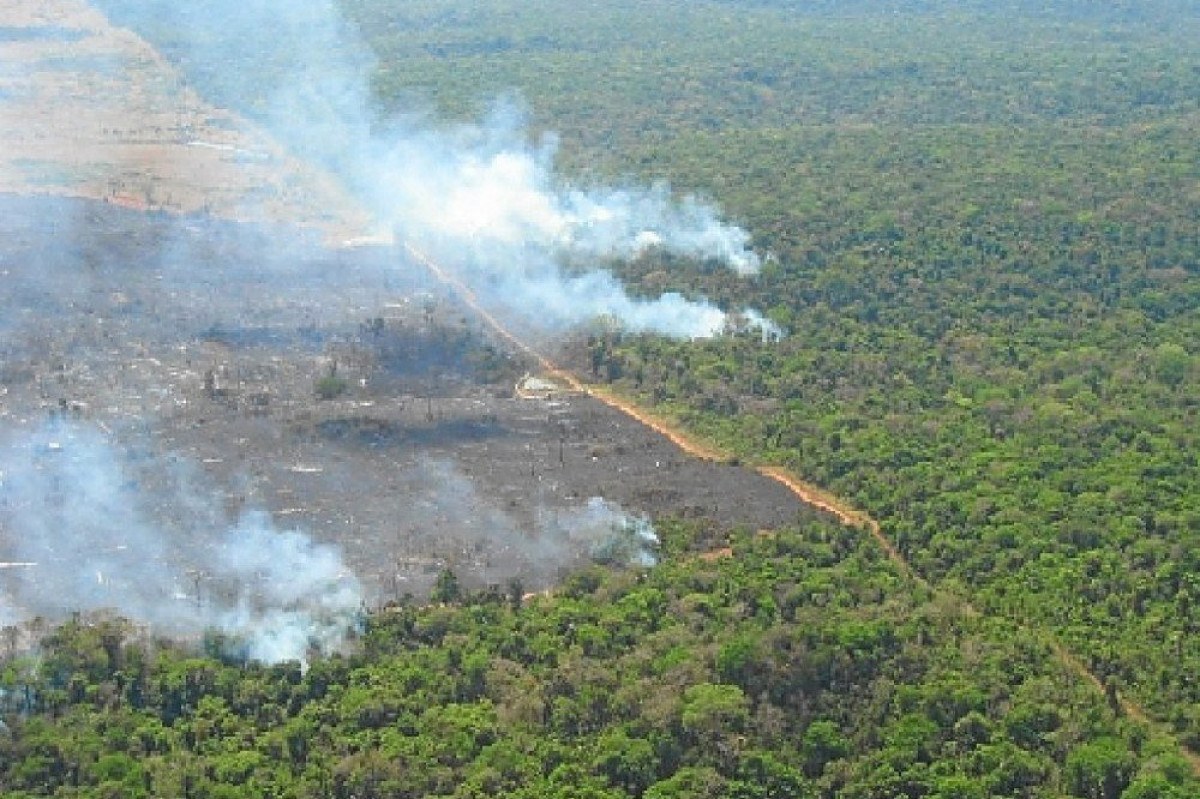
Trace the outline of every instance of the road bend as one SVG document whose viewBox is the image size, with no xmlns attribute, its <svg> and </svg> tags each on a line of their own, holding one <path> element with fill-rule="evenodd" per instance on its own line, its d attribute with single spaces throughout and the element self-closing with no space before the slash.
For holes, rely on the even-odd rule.
<svg viewBox="0 0 1200 799">
<path fill-rule="evenodd" d="M 410 242 L 402 244 L 409 255 L 428 270 L 437 280 L 451 289 L 502 339 L 537 362 L 547 375 L 571 390 L 594 398 L 665 437 L 690 456 L 709 461 L 730 461 L 733 455 L 716 447 L 699 441 L 670 420 L 636 405 L 603 387 L 589 385 L 514 334 L 483 306 L 473 291 L 456 275 L 439 265 Z M 754 465 L 754 471 L 783 485 L 805 504 L 830 514 L 846 525 L 866 531 L 900 572 L 913 583 L 934 591 L 942 591 L 920 575 L 883 531 L 877 520 L 844 500 L 808 482 L 781 466 Z M 1061 667 L 1102 694 L 1106 693 L 1104 682 L 1048 630 L 1022 622 L 1043 637 Z M 1121 694 L 1117 701 L 1122 712 L 1142 725 L 1174 738 L 1167 726 L 1151 717 L 1141 705 Z M 1200 755 L 1176 739 L 1180 752 L 1187 759 L 1196 775 L 1200 777 Z M 977 616 L 979 612 L 968 599 L 955 596 L 967 614 Z"/>
</svg>

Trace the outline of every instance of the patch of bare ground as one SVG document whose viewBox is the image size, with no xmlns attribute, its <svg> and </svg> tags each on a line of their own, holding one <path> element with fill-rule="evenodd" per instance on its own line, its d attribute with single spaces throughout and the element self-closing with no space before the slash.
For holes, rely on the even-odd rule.
<svg viewBox="0 0 1200 799">
<path fill-rule="evenodd" d="M 569 511 L 589 496 L 603 496 L 637 512 L 701 516 L 715 525 L 770 529 L 819 509 L 869 532 L 901 572 L 923 583 L 874 519 L 779 467 L 739 468 L 725 454 L 603 387 L 589 386 L 524 342 L 479 305 L 467 286 L 412 247 L 327 250 L 278 230 L 233 231 L 217 220 L 280 224 L 316 231 L 325 241 L 369 241 L 371 221 L 330 177 L 298 161 L 252 123 L 204 102 L 153 48 L 79 0 L 9 0 L 0 6 L 0 194 L 7 194 L 3 217 L 0 425 L 9 432 L 34 426 L 50 415 L 76 416 L 141 446 L 197 464 L 230 511 L 259 506 L 340 546 L 379 599 L 425 589 L 446 565 L 482 583 L 519 575 L 549 585 L 570 558 L 547 559 L 539 520 Z M 1061 644 L 1051 644 L 1064 666 L 1103 691 L 1100 681 Z M 568 391 L 514 391 L 530 370 Z M 404 276 L 400 264 L 421 264 L 439 281 L 431 288 Z M 1138 704 L 1119 699 L 1128 716 L 1152 724 Z M 0 518 L 0 563 L 10 543 Z M 701 556 L 716 559 L 733 554 L 721 548 Z M 178 220 L 126 210 L 170 212 Z M 1184 750 L 1199 773 L 1200 758 Z"/>
<path fill-rule="evenodd" d="M 208 105 L 155 49 L 131 32 L 111 25 L 102 14 L 80 0 L 8 0 L 0 5 L 0 192 L 91 198 L 130 208 L 217 215 L 228 219 L 282 220 L 318 230 L 334 241 L 362 236 L 368 226 L 368 216 L 356 210 L 339 186 L 326 175 L 294 159 L 267 134 L 235 114 Z"/>
</svg>

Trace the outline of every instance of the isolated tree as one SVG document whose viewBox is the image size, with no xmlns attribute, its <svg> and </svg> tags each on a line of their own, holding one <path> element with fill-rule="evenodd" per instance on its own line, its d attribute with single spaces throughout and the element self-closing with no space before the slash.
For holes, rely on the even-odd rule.
<svg viewBox="0 0 1200 799">
<path fill-rule="evenodd" d="M 439 573 L 431 593 L 431 600 L 440 603 L 452 603 L 461 599 L 461 587 L 455 573 L 449 568 L 444 568 Z"/>
</svg>

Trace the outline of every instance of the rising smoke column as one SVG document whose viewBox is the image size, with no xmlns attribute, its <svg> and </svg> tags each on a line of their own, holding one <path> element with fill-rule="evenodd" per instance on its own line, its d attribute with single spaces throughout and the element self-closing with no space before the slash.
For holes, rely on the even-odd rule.
<svg viewBox="0 0 1200 799">
<path fill-rule="evenodd" d="M 233 582 L 235 600 L 228 608 L 217 608 L 218 627 L 245 641 L 247 656 L 268 662 L 297 659 L 312 647 L 324 652 L 338 649 L 363 604 L 363 590 L 335 546 L 315 543 L 309 536 L 297 530 L 278 531 L 265 511 L 245 514 L 225 537 L 213 563 L 217 580 Z"/>
<path fill-rule="evenodd" d="M 564 539 L 574 546 L 583 548 L 591 558 L 600 562 L 626 566 L 647 567 L 657 566 L 660 541 L 648 517 L 626 513 L 618 504 L 593 496 L 582 508 L 557 513 L 544 521 L 544 527 L 550 535 Z"/>
<path fill-rule="evenodd" d="M 485 562 L 471 562 L 466 577 L 479 585 L 500 585 L 514 578 L 531 588 L 540 589 L 554 585 L 565 572 L 596 561 L 623 567 L 650 567 L 657 563 L 659 541 L 648 518 L 628 512 L 616 503 L 595 497 L 570 508 L 549 497 L 530 496 L 520 509 L 478 492 L 473 481 L 451 461 L 424 458 L 405 474 L 404 507 L 397 510 L 396 527 L 417 536 L 426 533 L 438 541 L 424 541 L 419 548 L 439 554 L 451 568 L 462 553 L 481 552 Z M 425 593 L 432 578 L 427 575 L 398 574 L 397 593 Z"/>
<path fill-rule="evenodd" d="M 0 448 L 0 560 L 34 564 L 7 572 L 0 594 L 0 612 L 8 621 L 37 614 L 56 619 L 76 610 L 108 609 L 174 635 L 197 635 L 215 628 L 240 643 L 248 657 L 269 661 L 304 660 L 310 649 L 336 650 L 355 621 L 363 601 L 361 587 L 336 548 L 314 542 L 302 532 L 276 530 L 265 513 L 250 513 L 230 524 L 216 499 L 194 486 L 186 464 L 170 461 L 133 445 L 117 446 L 96 429 L 59 420 L 29 434 L 13 433 Z"/>
<path fill-rule="evenodd" d="M 744 230 L 721 222 L 717 208 L 693 196 L 677 200 L 666 185 L 618 188 L 574 186 L 554 173 L 555 137 L 529 142 L 524 117 L 511 102 L 501 102 L 480 124 L 446 125 L 419 113 L 382 121 L 375 116 L 368 90 L 374 59 L 331 0 L 213 0 L 200 4 L 147 0 L 98 0 L 118 24 L 127 25 L 157 41 L 211 99 L 254 116 L 300 157 L 320 164 L 338 176 L 388 231 L 392 230 L 462 273 L 481 300 L 552 330 L 585 323 L 600 315 L 614 317 L 631 330 L 695 338 L 720 334 L 734 321 L 775 337 L 780 331 L 751 309 L 731 317 L 712 304 L 669 293 L 655 299 L 635 299 L 606 271 L 566 271 L 564 262 L 626 258 L 652 247 L 683 256 L 720 261 L 741 276 L 755 275 L 760 265 Z"/>
</svg>

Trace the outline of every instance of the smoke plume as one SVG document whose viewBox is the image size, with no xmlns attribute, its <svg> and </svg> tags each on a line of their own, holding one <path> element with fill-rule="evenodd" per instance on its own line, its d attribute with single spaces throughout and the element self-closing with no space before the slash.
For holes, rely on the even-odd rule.
<svg viewBox="0 0 1200 799">
<path fill-rule="evenodd" d="M 657 564 L 660 541 L 651 523 L 646 517 L 627 514 L 617 505 L 598 497 L 592 497 L 585 506 L 575 511 L 558 514 L 549 528 L 563 536 L 575 546 L 582 544 L 592 559 L 602 562 L 633 566 L 650 567 Z"/>
<path fill-rule="evenodd" d="M 516 505 L 508 505 L 478 491 L 473 481 L 452 462 L 436 459 L 423 459 L 405 475 L 405 496 L 395 524 L 412 544 L 429 530 L 437 542 L 423 542 L 416 548 L 437 554 L 441 564 L 454 568 L 460 577 L 477 586 L 502 585 L 514 577 L 530 588 L 541 589 L 554 585 L 566 571 L 594 561 L 625 567 L 650 567 L 657 562 L 658 540 L 649 519 L 625 511 L 617 504 L 595 496 L 582 504 L 536 494 Z M 432 575 L 407 571 L 397 574 L 396 592 L 419 594 L 428 590 Z"/>
<path fill-rule="evenodd" d="M 579 262 L 629 257 L 649 248 L 724 264 L 740 276 L 754 275 L 760 266 L 745 230 L 722 222 L 717 208 L 696 197 L 675 198 L 667 185 L 615 188 L 573 185 L 554 172 L 555 137 L 530 142 L 523 116 L 512 102 L 502 102 L 479 124 L 452 125 L 436 122 L 420 111 L 380 120 L 367 93 L 375 63 L 365 45 L 330 0 L 294 4 L 280 0 L 213 0 L 199 6 L 162 1 L 100 0 L 115 22 L 135 29 L 163 48 L 205 95 L 256 118 L 297 155 L 329 169 L 377 219 L 381 228 L 395 233 L 462 273 L 483 302 L 551 330 L 590 321 L 599 314 L 617 318 L 629 329 L 685 337 L 715 336 L 735 322 L 777 337 L 779 330 L 757 313 L 728 314 L 707 301 L 667 294 L 653 299 L 632 298 L 616 278 L 598 268 L 579 272 Z"/>
<path fill-rule="evenodd" d="M 299 531 L 276 531 L 266 513 L 249 513 L 231 525 L 217 501 L 194 486 L 186 465 L 134 448 L 119 448 L 95 429 L 58 420 L 27 436 L 14 436 L 0 448 L 0 529 L 4 529 L 2 560 L 24 565 L 8 570 L 0 598 L 7 619 L 35 615 L 57 618 L 73 610 L 107 609 L 152 625 L 159 632 L 195 636 L 213 628 L 236 640 L 250 657 L 267 661 L 304 660 L 309 651 L 338 648 L 362 604 L 362 590 L 336 548 L 316 543 Z"/>
</svg>

